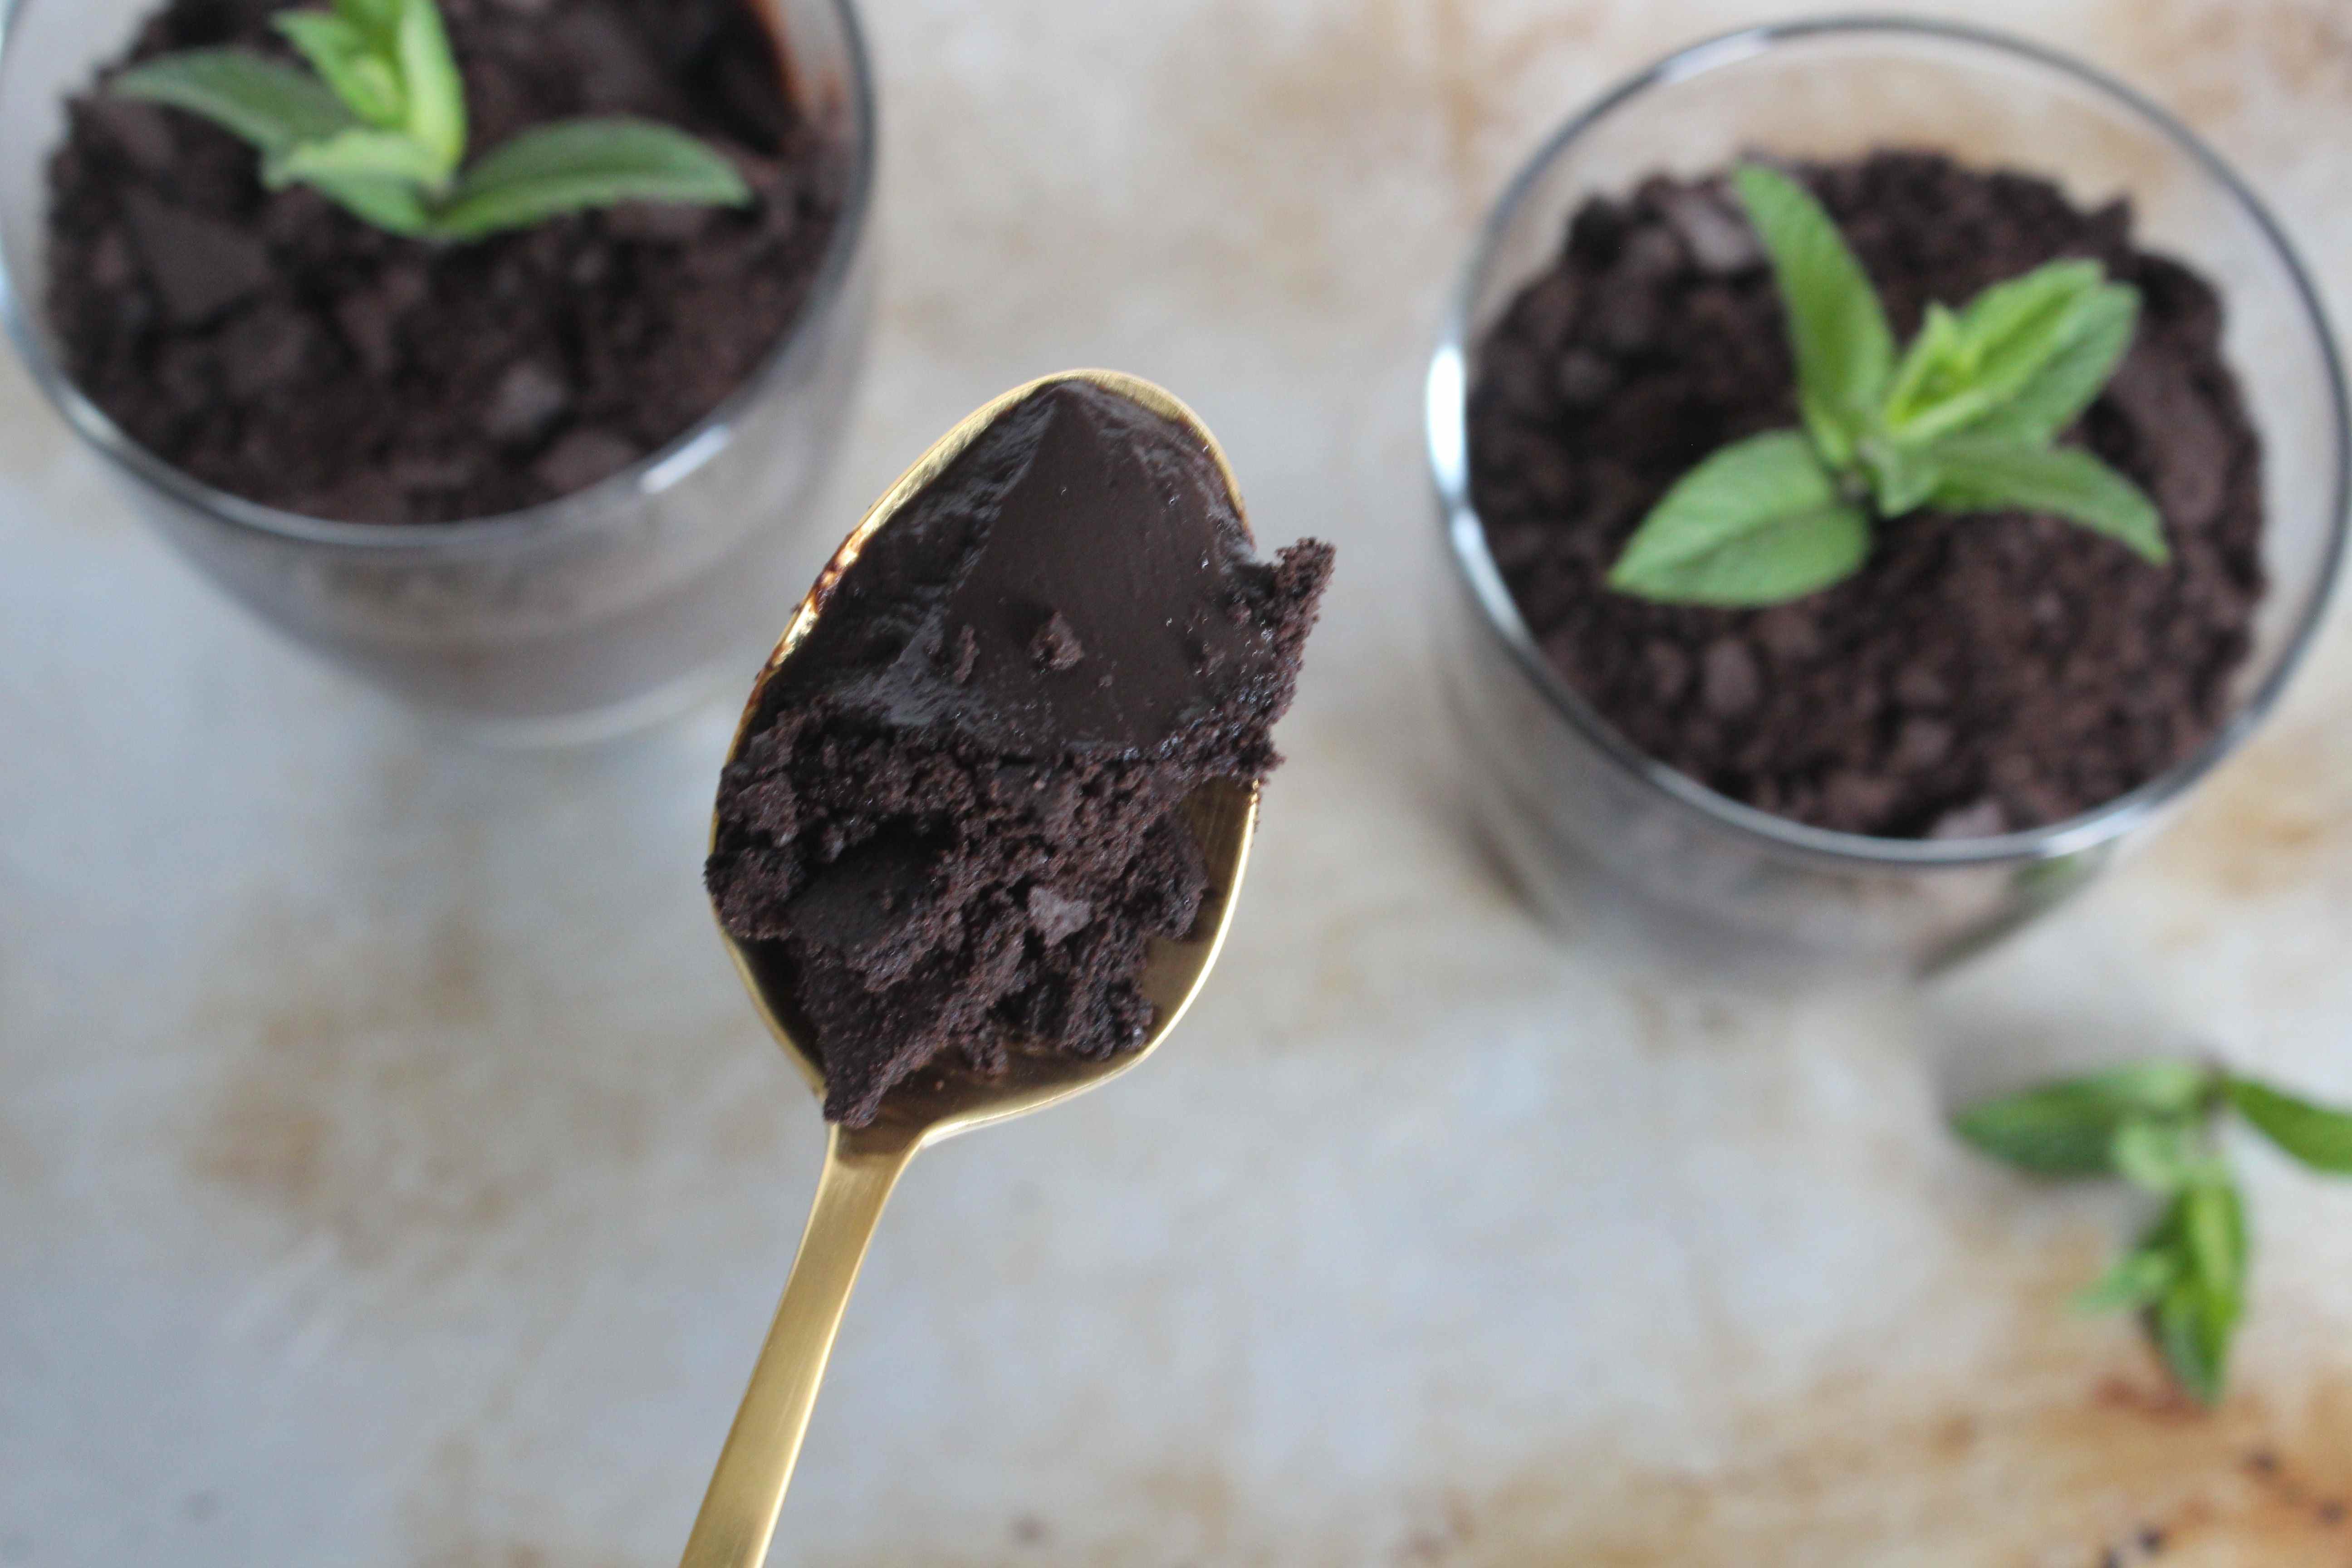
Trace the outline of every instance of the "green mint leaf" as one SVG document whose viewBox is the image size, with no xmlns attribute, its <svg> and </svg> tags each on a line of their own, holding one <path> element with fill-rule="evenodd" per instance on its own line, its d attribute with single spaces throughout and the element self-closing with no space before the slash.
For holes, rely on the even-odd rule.
<svg viewBox="0 0 2352 1568">
<path fill-rule="evenodd" d="M 465 154 L 468 129 L 462 80 L 436 0 L 403 0 L 396 31 L 396 54 L 406 105 L 406 132 L 435 156 L 440 172 L 433 184 L 444 183 L 454 174 Z"/>
<path fill-rule="evenodd" d="M 382 130 L 402 125 L 406 109 L 401 83 L 390 62 L 373 47 L 366 33 L 342 16 L 317 11 L 290 11 L 273 16 L 272 25 L 308 61 L 334 93 L 361 121 Z"/>
<path fill-rule="evenodd" d="M 740 206 L 751 201 L 753 193 L 731 163 L 713 149 L 674 128 L 639 120 L 618 117 L 559 122 L 523 132 L 485 155 L 465 173 L 440 217 L 438 229 L 449 238 L 469 238 L 532 224 L 555 216 L 632 199 Z"/>
<path fill-rule="evenodd" d="M 2139 1065 L 2049 1084 L 1973 1106 L 1954 1119 L 1955 1131 L 1982 1152 L 2029 1172 L 2052 1177 L 2086 1177 L 2115 1173 L 2114 1145 L 2117 1131 L 2128 1119 L 2185 1117 L 2199 1108 L 2211 1089 L 2211 1074 L 2197 1064 L 2165 1061 Z"/>
<path fill-rule="evenodd" d="M 2011 401 L 2079 334 L 2089 302 L 2102 286 L 2103 272 L 2095 262 L 2055 262 L 1983 290 L 1962 310 L 1954 325 L 1949 373 L 1901 405 L 1891 403 L 1886 416 L 1890 433 L 1901 441 L 1925 442 L 1963 427 Z"/>
<path fill-rule="evenodd" d="M 357 216 L 393 234 L 418 238 L 436 237 L 434 216 L 425 204 L 422 192 L 414 182 L 359 174 L 343 175 L 325 174 L 308 177 L 303 181 Z"/>
<path fill-rule="evenodd" d="M 2242 1197 L 2225 1174 L 2203 1180 L 2187 1189 L 2181 1198 L 2181 1228 L 2197 1277 L 2209 1291 L 2234 1302 L 2241 1300 L 2251 1248 Z"/>
<path fill-rule="evenodd" d="M 1960 325 L 1968 344 L 1972 372 L 2008 375 L 2003 367 L 2022 363 L 2031 367 L 2044 362 L 2067 334 L 2070 320 L 2080 304 L 2105 283 L 2105 272 L 2099 262 L 2084 259 L 2057 260 L 1983 289 L 1961 309 Z"/>
<path fill-rule="evenodd" d="M 2162 565 L 2169 560 L 2158 510 L 2137 486 L 2086 451 L 2074 447 L 2049 448 L 1963 437 L 1938 443 L 1930 450 L 1940 475 L 1930 503 L 1943 510 L 1960 512 L 2015 509 L 2056 514 L 2126 545 L 2152 563 Z"/>
<path fill-rule="evenodd" d="M 2103 1279 L 2076 1294 L 2072 1302 L 2074 1310 L 2085 1315 L 2143 1309 L 2161 1299 L 2181 1273 L 2182 1264 L 2169 1246 L 2150 1243 L 2126 1255 Z"/>
<path fill-rule="evenodd" d="M 1757 605 L 1801 596 L 1850 575 L 1867 558 L 1869 522 L 1858 509 L 1843 501 L 1807 437 L 1794 430 L 1755 437 L 1717 451 L 1678 482 L 1645 518 L 1610 574 L 1609 585 L 1620 592 L 1662 602 Z"/>
<path fill-rule="evenodd" d="M 2318 1105 L 2256 1080 L 2231 1075 L 2225 1089 L 2233 1107 L 2278 1148 L 2312 1170 L 2335 1174 L 2352 1174 L 2352 1113 Z"/>
<path fill-rule="evenodd" d="M 353 123 L 352 114 L 323 84 L 298 69 L 236 49 L 206 49 L 164 57 L 116 74 L 107 89 L 121 96 L 165 104 L 198 114 L 268 153 L 277 153 L 306 140 L 334 134 Z"/>
<path fill-rule="evenodd" d="M 2156 1305 L 2154 1329 L 2158 1344 L 2176 1379 L 2199 1402 L 2209 1406 L 2220 1404 L 2225 1386 L 2229 1340 L 2235 1321 L 2214 1311 L 2208 1299 L 2193 1281 L 2184 1280 L 2168 1289 Z"/>
<path fill-rule="evenodd" d="M 320 141 L 308 142 L 271 156 L 265 166 L 264 179 L 273 189 L 296 181 L 322 184 L 328 181 L 373 181 L 427 187 L 439 176 L 436 156 L 404 132 L 353 128 Z"/>
<path fill-rule="evenodd" d="M 2048 361 L 2006 401 L 1956 431 L 1969 437 L 2044 445 L 2074 423 L 2112 378 L 2134 339 L 2139 312 L 2139 292 L 2128 286 L 2106 284 L 2093 291 L 2079 306 L 2069 337 Z"/>
<path fill-rule="evenodd" d="M 2110 1100 L 2078 1083 L 2056 1084 L 1971 1107 L 1954 1120 L 1955 1131 L 1982 1152 L 2032 1173 L 2055 1177 L 2103 1176 L 2114 1173 L 2113 1142 L 2124 1112 Z"/>
<path fill-rule="evenodd" d="M 1882 306 L 1865 273 L 1825 210 L 1803 186 L 1774 170 L 1752 163 L 1735 171 L 1732 181 L 1771 261 L 1796 362 L 1799 396 L 1808 427 L 1828 461 L 1843 466 L 1875 422 L 1895 365 L 1895 342 Z"/>
<path fill-rule="evenodd" d="M 2187 1188 L 2204 1173 L 2203 1152 L 2198 1143 L 2196 1123 L 2183 1119 L 2158 1119 L 2132 1115 L 2118 1124 L 2110 1143 L 2110 1163 L 2116 1173 L 2147 1191 L 2168 1195 Z"/>
</svg>

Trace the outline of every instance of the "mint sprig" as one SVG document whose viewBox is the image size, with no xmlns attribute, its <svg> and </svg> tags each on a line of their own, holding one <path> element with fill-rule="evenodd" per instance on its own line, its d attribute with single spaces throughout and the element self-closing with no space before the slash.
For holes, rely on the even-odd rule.
<svg viewBox="0 0 2352 1568">
<path fill-rule="evenodd" d="M 2049 1084 L 1972 1107 L 1954 1119 L 1955 1131 L 1980 1152 L 2032 1174 L 2053 1178 L 2122 1177 L 2162 1201 L 2157 1217 L 2135 1247 L 2074 1302 L 2084 1311 L 2137 1311 L 2181 1386 L 2204 1404 L 2217 1404 L 2224 1392 L 2230 1344 L 2243 1314 L 2252 1244 L 2244 1201 L 2218 1139 L 2221 1114 L 2231 1108 L 2285 1153 L 2315 1172 L 2352 1176 L 2352 1112 L 2320 1106 L 2252 1078 L 2203 1064 L 2161 1061 Z"/>
<path fill-rule="evenodd" d="M 1874 523 L 1926 508 L 1958 514 L 2013 508 L 2060 515 L 2123 544 L 2156 564 L 2169 559 L 2158 509 L 2137 487 L 2085 450 L 2052 444 L 2099 395 L 2129 346 L 2138 314 L 2137 290 L 2107 281 L 2095 261 L 2057 261 L 1986 289 L 1958 310 L 1932 303 L 1912 342 L 1899 352 L 1883 306 L 1861 265 L 1820 203 L 1796 181 L 1758 163 L 1737 169 L 1732 181 L 1769 257 L 1788 321 L 1803 428 L 1751 437 L 1711 456 L 1661 500 L 1636 531 L 1608 577 L 1614 590 L 1663 602 L 1736 606 L 1776 604 L 1825 588 L 1856 572 L 1867 558 Z"/>
<path fill-rule="evenodd" d="M 307 184 L 364 220 L 395 234 L 428 240 L 464 241 L 627 200 L 743 206 L 753 194 L 733 164 L 717 150 L 669 126 L 624 116 L 575 119 L 529 129 L 466 167 L 468 126 L 462 79 L 436 0 L 334 0 L 332 10 L 292 10 L 271 19 L 311 71 L 236 48 L 197 50 L 158 58 L 116 74 L 109 91 L 197 113 L 256 146 L 262 153 L 262 182 L 271 189 Z"/>
</svg>

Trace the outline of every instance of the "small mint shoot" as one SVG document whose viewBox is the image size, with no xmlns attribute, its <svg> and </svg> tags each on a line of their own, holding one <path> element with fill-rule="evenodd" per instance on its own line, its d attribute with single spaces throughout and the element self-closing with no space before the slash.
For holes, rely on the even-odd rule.
<svg viewBox="0 0 2352 1568">
<path fill-rule="evenodd" d="M 309 72 L 249 51 L 221 47 L 163 57 L 121 71 L 109 83 L 110 91 L 194 112 L 254 145 L 262 153 L 261 178 L 270 189 L 306 184 L 370 224 L 402 236 L 440 242 L 467 242 L 569 214 L 633 200 L 741 206 L 754 195 L 733 163 L 716 149 L 671 127 L 628 117 L 583 118 L 534 127 L 467 164 L 468 121 L 461 74 L 436 0 L 335 0 L 331 10 L 297 9 L 278 14 L 270 24 L 310 68 Z"/>
<path fill-rule="evenodd" d="M 2242 1194 L 2218 1142 L 2218 1121 L 2231 1109 L 2290 1156 L 2315 1171 L 2352 1176 L 2352 1112 L 2322 1106 L 2247 1077 L 2198 1063 L 2162 1061 L 2048 1084 L 1970 1107 L 1954 1119 L 1955 1131 L 1979 1151 L 2029 1173 L 2044 1177 L 2120 1176 L 2160 1201 L 2162 1207 L 2141 1240 L 2105 1276 L 2074 1298 L 2078 1311 L 2137 1311 L 2180 1386 L 2204 1405 L 2217 1404 L 2224 1394 L 2231 1343 L 2244 1311 L 2251 1256 L 2251 1231 Z"/>
<path fill-rule="evenodd" d="M 1644 518 L 1608 578 L 1614 590 L 1664 603 L 1750 607 L 1789 601 L 1843 582 L 1867 561 L 1874 525 L 1926 509 L 1959 514 L 2017 509 L 2061 516 L 2161 566 L 2169 559 L 2158 510 L 2136 485 L 2084 448 L 2053 445 L 2105 387 L 2131 343 L 2140 303 L 2135 289 L 2109 282 L 2096 261 L 2059 260 L 1989 288 L 1958 307 L 1929 303 L 1917 333 L 1899 351 L 1880 299 L 1830 215 L 1800 182 L 1753 163 L 1736 169 L 1730 180 L 1763 246 L 1786 316 L 1802 428 L 1751 437 L 1705 460 Z M 1799 482 L 1790 441 L 1804 447 L 1821 480 Z M 1811 505 L 1804 499 L 1825 489 L 1832 500 Z"/>
</svg>

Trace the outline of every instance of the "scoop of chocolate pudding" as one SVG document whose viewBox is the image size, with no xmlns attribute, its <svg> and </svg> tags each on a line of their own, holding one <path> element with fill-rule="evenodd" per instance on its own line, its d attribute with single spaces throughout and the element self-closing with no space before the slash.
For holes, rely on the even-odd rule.
<svg viewBox="0 0 2352 1568">
<path fill-rule="evenodd" d="M 740 940 L 775 944 L 826 1079 L 826 1116 L 856 1126 L 872 1121 L 888 1089 L 950 1051 L 976 1072 L 1000 1071 L 1013 1048 L 1104 1058 L 1145 1040 L 1154 1012 L 1137 986 L 1150 940 L 1190 933 L 1205 894 L 1206 868 L 1177 807 L 1212 778 L 1256 783 L 1277 765 L 1270 729 L 1292 701 L 1303 647 L 1333 564 L 1330 547 L 1308 541 L 1259 563 L 1218 463 L 1191 433 L 1137 403 L 1086 383 L 1055 382 L 1006 411 L 873 537 L 834 589 L 816 626 L 769 684 L 745 743 L 720 780 L 718 837 L 705 874 L 723 921 Z"/>
</svg>

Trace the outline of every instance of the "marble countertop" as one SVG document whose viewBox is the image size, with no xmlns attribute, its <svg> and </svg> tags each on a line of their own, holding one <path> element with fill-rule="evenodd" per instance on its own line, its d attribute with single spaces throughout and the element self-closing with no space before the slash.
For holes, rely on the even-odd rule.
<svg viewBox="0 0 2352 1568">
<path fill-rule="evenodd" d="M 2352 1100 L 2352 650 L 2339 620 L 2283 713 L 2159 844 L 2019 943 L 1932 989 L 1770 990 L 1700 984 L 1590 929 L 1538 927 L 1471 843 L 1431 683 L 1421 605 L 1439 570 L 1418 438 L 1418 378 L 1469 228 L 1507 170 L 1566 110 L 1666 47 L 1777 9 L 1732 0 L 871 1 L 888 142 L 879 343 L 835 498 L 845 528 L 911 454 L 991 393 L 1065 364 L 1116 363 L 1178 389 L 1223 436 L 1264 537 L 1329 536 L 1344 561 L 1227 959 L 1180 1037 L 1143 1071 L 1074 1107 L 927 1155 L 899 1191 L 859 1289 L 780 1531 L 777 1560 L 817 1568 L 995 1565 L 2044 1563 L 2164 1563 L 2343 1566 L 2352 1536 L 2324 1507 L 2352 1489 L 2352 1198 L 2249 1153 L 2262 1249 L 2233 1397 L 2210 1418 L 2178 1406 L 2128 1324 L 2064 1310 L 2127 1226 L 2120 1194 L 2037 1193 L 1964 1154 L 1938 1128 L 1950 1096 L 2087 1049 L 2207 1046 Z M 696 867 L 729 715 L 715 710 L 624 745 L 552 756 L 463 751 L 268 638 L 139 529 L 11 362 L 0 370 L 0 1563 L 598 1568 L 674 1563 L 793 1253 L 822 1146 L 816 1111 L 741 997 L 709 926 Z M 2336 0 L 1981 0 L 1970 16 L 2031 30 L 2140 83 L 2213 138 L 2282 209 L 2343 319 L 2352 312 L 2352 17 Z"/>
</svg>

